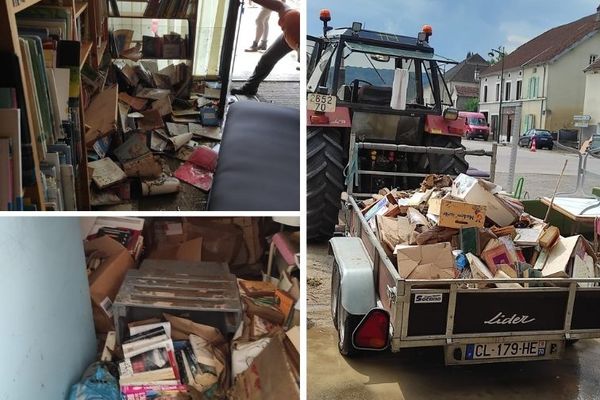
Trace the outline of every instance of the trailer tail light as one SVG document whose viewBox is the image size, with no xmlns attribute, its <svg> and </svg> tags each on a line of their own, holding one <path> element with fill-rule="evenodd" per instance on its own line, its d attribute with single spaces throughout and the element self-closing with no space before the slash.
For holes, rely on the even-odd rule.
<svg viewBox="0 0 600 400">
<path fill-rule="evenodd" d="M 356 328 L 353 335 L 353 346 L 358 349 L 375 350 L 382 350 L 387 348 L 389 339 L 389 326 L 390 320 L 389 315 L 386 310 L 376 308 L 369 311 Z"/>
<path fill-rule="evenodd" d="M 395 160 L 395 152 L 391 151 L 388 154 L 388 160 L 392 162 Z"/>
<path fill-rule="evenodd" d="M 328 116 L 323 114 L 316 114 L 310 116 L 310 120 L 311 124 L 318 124 L 322 125 L 329 124 L 330 121 Z"/>
</svg>

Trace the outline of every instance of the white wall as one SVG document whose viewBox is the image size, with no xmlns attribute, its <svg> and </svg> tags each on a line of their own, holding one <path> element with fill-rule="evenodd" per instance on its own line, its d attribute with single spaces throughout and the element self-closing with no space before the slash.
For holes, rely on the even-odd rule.
<svg viewBox="0 0 600 400">
<path fill-rule="evenodd" d="M 95 359 L 96 345 L 79 223 L 77 218 L 35 217 L 2 217 L 0 221 L 0 300 L 1 307 L 0 348 L 0 400 L 66 399 L 72 384 L 78 381 L 85 367 Z"/>
<path fill-rule="evenodd" d="M 594 72 L 590 72 L 586 74 L 586 80 L 585 99 L 583 111 L 583 115 L 589 115 L 592 117 L 590 124 L 596 125 L 600 124 L 600 72 L 592 73 Z"/>
<path fill-rule="evenodd" d="M 600 54 L 600 34 L 596 33 L 593 37 L 587 39 L 564 55 L 555 63 L 550 65 L 549 71 L 548 88 L 547 96 L 548 100 L 548 107 L 551 111 L 550 115 L 546 117 L 546 129 L 555 130 L 563 128 L 573 128 L 573 115 L 579 115 L 583 109 L 586 77 L 583 71 L 589 64 L 589 58 L 591 54 Z"/>
</svg>

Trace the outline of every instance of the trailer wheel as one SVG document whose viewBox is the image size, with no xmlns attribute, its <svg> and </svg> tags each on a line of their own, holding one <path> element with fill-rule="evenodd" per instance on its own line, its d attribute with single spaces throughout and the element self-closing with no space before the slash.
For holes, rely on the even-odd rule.
<svg viewBox="0 0 600 400">
<path fill-rule="evenodd" d="M 345 356 L 350 357 L 356 355 L 357 351 L 352 344 L 352 336 L 361 319 L 360 316 L 356 316 L 348 313 L 343 307 L 341 300 L 341 288 L 338 286 L 336 311 L 337 321 L 336 326 L 338 334 L 338 348 L 340 353 Z"/>
<path fill-rule="evenodd" d="M 338 129 L 320 128 L 309 128 L 307 138 L 307 239 L 312 240 L 322 240 L 332 238 L 338 219 L 339 210 L 341 207 L 341 194 L 344 188 L 343 168 L 344 152 L 341 143 L 341 133 Z"/>
<path fill-rule="evenodd" d="M 464 155 L 448 155 L 432 154 L 430 155 L 425 155 L 429 169 L 429 173 L 456 175 L 467 172 L 469 165 Z M 465 148 L 461 143 L 461 138 L 452 136 L 442 135 L 430 135 L 426 135 L 425 141 L 425 145 L 430 147 L 457 148 Z"/>
</svg>

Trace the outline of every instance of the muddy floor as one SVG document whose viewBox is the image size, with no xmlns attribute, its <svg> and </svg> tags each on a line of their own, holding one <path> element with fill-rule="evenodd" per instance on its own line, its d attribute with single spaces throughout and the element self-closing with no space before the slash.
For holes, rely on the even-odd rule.
<svg viewBox="0 0 600 400">
<path fill-rule="evenodd" d="M 336 342 L 336 332 L 332 324 L 329 309 L 330 267 L 326 244 L 309 244 L 307 266 L 308 366 L 308 398 L 317 400 L 338 399 L 402 399 L 411 400 L 442 399 L 446 400 L 497 399 L 536 399 L 577 400 L 600 399 L 600 340 L 582 340 L 567 348 L 563 360 L 554 361 L 446 367 L 441 348 L 415 349 L 405 350 L 397 354 L 385 353 L 361 355 L 352 359 L 342 357 L 338 352 Z"/>
</svg>

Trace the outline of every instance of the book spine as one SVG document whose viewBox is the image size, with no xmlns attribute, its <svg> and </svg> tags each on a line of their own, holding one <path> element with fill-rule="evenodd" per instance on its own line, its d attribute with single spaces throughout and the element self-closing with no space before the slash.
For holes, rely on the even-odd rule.
<svg viewBox="0 0 600 400">
<path fill-rule="evenodd" d="M 175 379 L 179 382 L 181 383 L 181 377 L 180 373 L 176 359 L 175 354 L 173 350 L 169 350 L 168 353 L 169 360 L 174 373 Z"/>
</svg>

